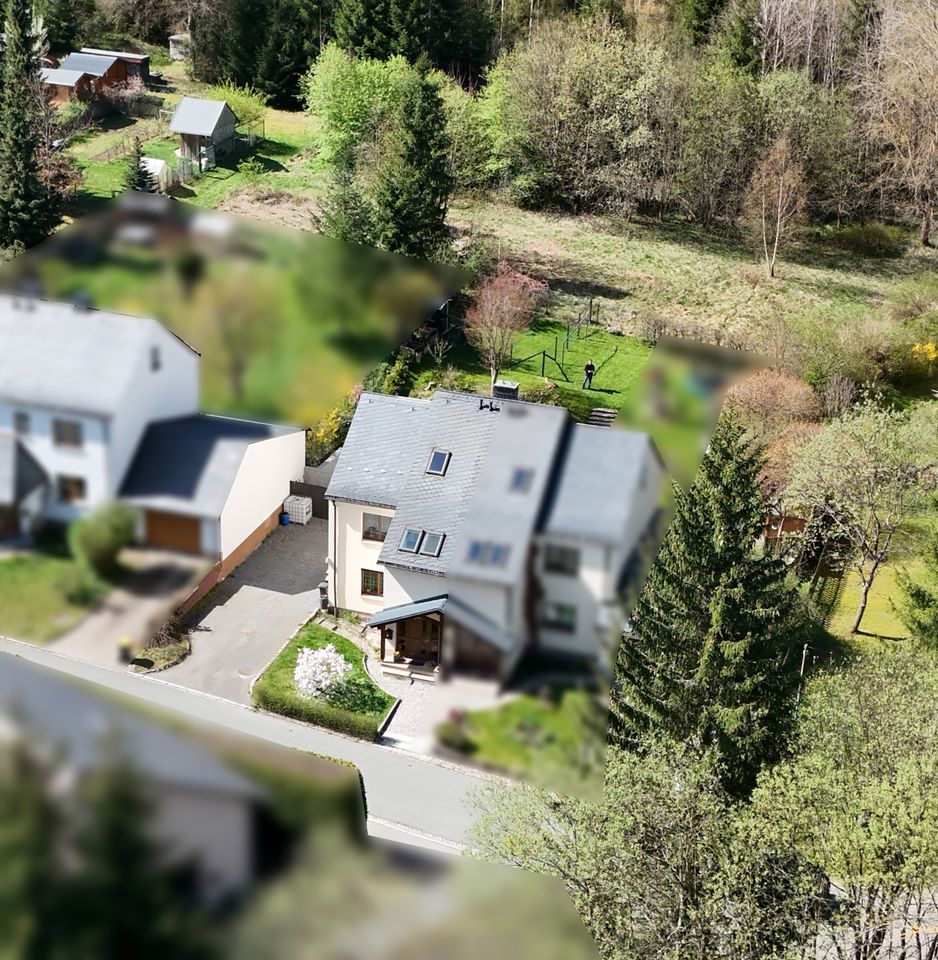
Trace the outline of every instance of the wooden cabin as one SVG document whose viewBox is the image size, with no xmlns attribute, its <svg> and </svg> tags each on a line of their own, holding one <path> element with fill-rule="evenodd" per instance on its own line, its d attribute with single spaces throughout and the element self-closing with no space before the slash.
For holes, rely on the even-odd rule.
<svg viewBox="0 0 938 960">
<path fill-rule="evenodd" d="M 62 68 L 41 68 L 40 77 L 47 100 L 52 105 L 58 107 L 75 100 L 86 102 L 92 98 L 92 78 L 82 71 Z"/>
<path fill-rule="evenodd" d="M 116 51 L 94 48 L 82 47 L 80 53 L 89 55 L 116 58 L 123 63 L 127 80 L 138 80 L 145 85 L 150 81 L 150 55 L 125 51 Z"/>
<path fill-rule="evenodd" d="M 236 125 L 240 121 L 225 101 L 185 97 L 180 100 L 168 129 L 180 135 L 180 156 L 197 161 L 207 158 L 213 164 L 215 156 L 223 154 L 233 149 Z"/>
</svg>

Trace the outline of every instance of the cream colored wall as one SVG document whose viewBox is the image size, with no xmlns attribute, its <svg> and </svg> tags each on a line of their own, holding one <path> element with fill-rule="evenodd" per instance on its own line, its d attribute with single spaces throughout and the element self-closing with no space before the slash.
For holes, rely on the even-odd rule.
<svg viewBox="0 0 938 960">
<path fill-rule="evenodd" d="M 330 501 L 329 518 L 329 554 L 328 573 L 330 584 L 329 600 L 337 607 L 363 614 L 373 614 L 389 607 L 425 598 L 446 592 L 446 579 L 417 572 L 386 567 L 377 561 L 384 543 L 362 539 L 362 521 L 364 512 L 392 518 L 395 512 L 392 508 L 381 508 L 343 502 Z M 380 597 L 361 595 L 361 569 L 384 571 L 384 594 Z"/>
</svg>

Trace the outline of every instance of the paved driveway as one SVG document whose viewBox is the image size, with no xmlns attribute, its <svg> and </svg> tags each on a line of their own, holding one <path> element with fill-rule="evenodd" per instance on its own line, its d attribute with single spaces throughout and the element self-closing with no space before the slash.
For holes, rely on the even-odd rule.
<svg viewBox="0 0 938 960">
<path fill-rule="evenodd" d="M 167 618 L 172 610 L 198 581 L 209 565 L 204 559 L 156 550 L 128 549 L 122 555 L 122 561 L 133 570 L 119 585 L 111 589 L 103 599 L 77 626 L 48 646 L 56 652 L 94 663 L 109 665 L 117 663 L 119 641 L 128 637 L 135 646 L 143 645 Z"/>
<path fill-rule="evenodd" d="M 265 668 L 300 625 L 310 618 L 320 603 L 318 585 L 325 577 L 327 550 L 327 521 L 314 519 L 305 526 L 293 524 L 277 528 L 252 555 L 225 580 L 195 613 L 197 619 L 191 623 L 192 653 L 184 662 L 161 673 L 161 678 L 179 685 L 244 704 L 250 703 L 250 683 Z"/>
</svg>

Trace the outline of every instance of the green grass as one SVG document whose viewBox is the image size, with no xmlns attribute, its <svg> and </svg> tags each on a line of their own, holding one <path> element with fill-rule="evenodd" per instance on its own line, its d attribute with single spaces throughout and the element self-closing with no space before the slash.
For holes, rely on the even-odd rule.
<svg viewBox="0 0 938 960">
<path fill-rule="evenodd" d="M 69 586 L 78 575 L 78 564 L 71 558 L 38 552 L 14 556 L 0 560 L 0 633 L 22 640 L 42 644 L 52 641 L 78 624 L 88 611 L 89 604 L 76 603 L 68 598 Z"/>
<path fill-rule="evenodd" d="M 464 753 L 476 763 L 501 770 L 523 778 L 538 776 L 549 780 L 553 773 L 570 772 L 576 765 L 579 754 L 595 734 L 588 720 L 600 712 L 594 693 L 574 689 L 552 689 L 545 695 L 523 694 L 499 708 L 468 712 L 443 724 L 437 731 L 441 742 Z"/>
<path fill-rule="evenodd" d="M 594 406 L 619 410 L 624 405 L 629 389 L 635 382 L 650 354 L 650 348 L 633 337 L 618 335 L 594 325 L 582 331 L 581 338 L 571 335 L 567 343 L 568 304 L 561 302 L 533 322 L 529 330 L 519 337 L 514 350 L 515 363 L 500 372 L 500 378 L 520 383 L 522 394 L 542 401 L 547 397 L 553 402 L 566 406 L 578 420 L 586 420 Z M 452 348 L 443 361 L 443 368 L 452 365 L 465 375 L 464 386 L 487 395 L 490 389 L 490 374 L 473 348 L 457 335 Z M 425 357 L 418 371 L 416 389 L 424 389 L 431 383 L 439 384 L 442 372 L 431 359 Z M 597 368 L 591 390 L 582 389 L 583 367 L 591 358 Z"/>
<path fill-rule="evenodd" d="M 373 683 L 364 668 L 362 651 L 348 639 L 310 621 L 290 641 L 259 679 L 253 688 L 253 699 L 255 706 L 290 717 L 329 727 L 350 735 L 371 740 L 376 739 L 378 728 L 393 704 L 395 699 Z M 351 684 L 351 693 L 342 699 L 342 706 L 303 696 L 296 689 L 293 677 L 299 653 L 303 648 L 320 649 L 331 643 L 352 668 L 347 677 Z"/>
<path fill-rule="evenodd" d="M 168 668 L 182 662 L 189 654 L 192 648 L 187 637 L 175 643 L 143 648 L 133 660 L 134 672 L 157 672 Z"/>
<path fill-rule="evenodd" d="M 916 248 L 911 235 L 901 256 L 863 256 L 841 250 L 810 235 L 783 255 L 774 280 L 765 279 L 753 249 L 734 231 L 709 232 L 699 226 L 678 221 L 626 221 L 619 217 L 579 216 L 521 210 L 505 202 L 488 199 L 460 200 L 452 203 L 449 222 L 466 235 L 490 240 L 491 246 L 529 272 L 547 281 L 554 292 L 573 299 L 595 298 L 605 318 L 625 332 L 640 332 L 644 323 L 655 318 L 720 334 L 725 338 L 754 334 L 774 317 L 822 321 L 850 332 L 870 317 L 881 316 L 883 302 L 904 278 L 938 267 L 938 250 Z"/>
<path fill-rule="evenodd" d="M 900 599 L 900 590 L 896 581 L 897 569 L 904 569 L 914 578 L 922 573 L 924 568 L 922 562 L 916 559 L 908 562 L 886 564 L 878 573 L 869 594 L 868 603 L 861 626 L 861 634 L 854 635 L 849 632 L 860 601 L 860 584 L 858 574 L 853 570 L 849 571 L 844 578 L 827 627 L 834 635 L 842 637 L 851 648 L 859 652 L 906 638 L 908 634 L 892 605 Z"/>
</svg>

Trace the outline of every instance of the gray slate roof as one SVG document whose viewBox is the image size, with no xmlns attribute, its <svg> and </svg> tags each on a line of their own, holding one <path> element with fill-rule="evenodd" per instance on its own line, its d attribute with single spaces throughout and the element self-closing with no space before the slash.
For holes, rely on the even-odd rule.
<svg viewBox="0 0 938 960">
<path fill-rule="evenodd" d="M 480 398 L 473 395 L 436 391 L 422 420 L 417 437 L 413 441 L 412 454 L 404 487 L 406 494 L 399 503 L 379 556 L 381 563 L 444 575 L 456 554 L 460 532 L 470 503 L 477 489 L 478 478 L 499 421 L 499 413 L 489 409 L 480 409 Z M 445 538 L 439 557 L 425 556 L 400 550 L 401 541 L 407 528 L 444 533 Z M 428 474 L 426 469 L 434 449 L 452 454 L 444 477 Z"/>
<path fill-rule="evenodd" d="M 86 72 L 82 70 L 57 68 L 43 68 L 39 71 L 42 82 L 52 85 L 70 87 L 74 87 L 82 77 L 86 76 Z"/>
<path fill-rule="evenodd" d="M 330 498 L 392 508 L 396 508 L 405 486 L 404 479 L 409 474 L 419 441 L 422 421 L 431 401 L 364 392 L 361 396 L 337 465 L 325 495 Z"/>
<path fill-rule="evenodd" d="M 60 70 L 79 71 L 95 77 L 102 77 L 117 61 L 117 57 L 109 55 L 101 55 L 82 53 L 71 53 L 60 63 Z"/>
<path fill-rule="evenodd" d="M 635 431 L 578 424 L 573 430 L 558 476 L 557 484 L 547 505 L 543 527 L 545 533 L 613 544 L 620 542 L 628 524 L 630 513 L 634 509 L 632 493 L 648 480 L 648 469 L 658 455 L 647 434 Z"/>
<path fill-rule="evenodd" d="M 48 479 L 44 470 L 13 433 L 0 432 L 0 506 L 11 506 L 19 503 Z"/>
<path fill-rule="evenodd" d="M 141 772 L 152 782 L 258 801 L 265 797 L 261 790 L 208 751 L 127 709 L 95 695 L 90 688 L 28 663 L 15 656 L 3 653 L 0 657 L 0 716 L 13 714 L 48 746 L 65 750 L 67 760 L 79 774 L 93 770 L 100 763 L 102 738 L 116 728 L 128 753 L 138 764 Z"/>
<path fill-rule="evenodd" d="M 210 137 L 219 125 L 226 111 L 236 121 L 236 116 L 225 101 L 190 97 L 183 97 L 179 102 L 170 123 L 170 130 L 177 133 Z"/>
<path fill-rule="evenodd" d="M 156 332 L 163 329 L 155 319 L 133 317 L 102 311 L 76 308 L 72 305 L 0 294 L 0 399 L 16 403 L 41 405 L 78 412 L 111 416 L 119 409 L 131 387 L 132 375 L 141 352 L 147 349 Z"/>
<path fill-rule="evenodd" d="M 141 440 L 120 492 L 121 498 L 142 507 L 213 519 L 220 517 L 240 468 L 246 450 L 252 443 L 295 432 L 297 428 L 208 415 L 195 415 L 151 424 Z"/>
</svg>

